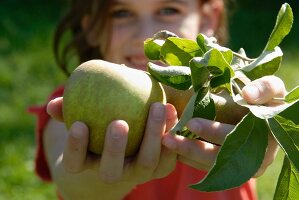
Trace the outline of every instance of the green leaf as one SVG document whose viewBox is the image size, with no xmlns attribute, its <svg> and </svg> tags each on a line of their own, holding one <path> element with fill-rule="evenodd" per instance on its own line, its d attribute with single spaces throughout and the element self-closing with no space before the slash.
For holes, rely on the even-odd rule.
<svg viewBox="0 0 299 200">
<path fill-rule="evenodd" d="M 241 69 L 246 75 L 249 79 L 253 80 L 263 77 L 261 76 L 271 75 L 275 73 L 279 68 L 281 64 L 283 54 L 280 48 L 276 47 L 274 50 L 270 51 L 264 51 L 261 55 L 248 65 L 244 67 Z"/>
<path fill-rule="evenodd" d="M 269 119 L 268 118 L 268 123 L 271 129 L 273 135 L 285 153 L 286 155 L 293 164 L 295 168 L 299 171 L 299 124 L 296 124 L 292 121 L 278 115 L 273 118 Z"/>
<path fill-rule="evenodd" d="M 293 112 L 296 110 L 294 106 L 297 106 L 294 104 L 299 104 L 299 102 L 298 100 L 290 103 L 280 104 L 282 105 L 269 106 L 254 104 L 248 104 L 243 98 L 240 94 L 234 94 L 234 92 L 232 92 L 232 95 L 234 102 L 241 106 L 249 108 L 250 111 L 257 117 L 262 119 L 266 119 L 271 118 L 287 110 L 292 110 L 290 114 L 288 115 L 293 115 L 297 112 Z M 296 119 L 296 117 L 298 121 L 298 116 L 294 116 L 295 121 Z"/>
<path fill-rule="evenodd" d="M 299 174 L 295 169 L 290 163 L 287 157 L 285 156 L 281 172 L 279 176 L 278 182 L 276 188 L 273 200 L 295 200 L 299 199 Z"/>
<path fill-rule="evenodd" d="M 191 118 L 190 117 L 191 111 L 190 112 L 188 111 L 184 113 L 183 114 L 180 121 L 179 122 L 171 131 L 172 133 L 183 136 L 190 139 L 196 139 L 214 144 L 214 143 L 210 141 L 207 141 L 196 134 L 188 130 L 186 126 L 186 123 L 192 118 L 202 118 L 211 120 L 215 120 L 216 114 L 216 109 L 214 101 L 210 94 L 208 93 L 203 97 L 201 97 L 205 94 L 206 88 L 202 88 L 202 90 L 197 93 L 195 101 L 195 103 L 193 98 L 191 101 L 193 103 L 194 101 L 193 107 L 193 114 Z M 220 146 L 218 145 L 220 144 L 215 144 L 216 145 Z"/>
<path fill-rule="evenodd" d="M 288 35 L 292 27 L 293 21 L 293 13 L 291 8 L 289 4 L 288 3 L 284 3 L 281 8 L 277 16 L 276 23 L 271 34 L 265 47 L 264 51 L 272 51 L 275 47 L 279 45 L 286 35 Z"/>
<path fill-rule="evenodd" d="M 194 106 L 198 92 L 196 92 L 189 100 L 183 111 L 183 112 L 179 120 L 175 125 L 170 131 L 170 133 L 175 134 L 176 134 L 180 135 L 180 131 L 181 133 L 185 128 L 187 122 L 192 118 L 194 110 Z"/>
<path fill-rule="evenodd" d="M 151 39 L 147 39 L 144 43 L 144 51 L 146 56 L 151 60 L 160 60 L 160 56 L 161 46 L 158 41 L 150 38 Z"/>
<path fill-rule="evenodd" d="M 190 63 L 191 75 L 192 85 L 195 92 L 197 91 L 209 82 L 210 71 L 207 68 L 207 67 L 201 64 L 200 60 L 204 58 L 201 57 L 197 57 L 192 59 L 191 59 Z"/>
<path fill-rule="evenodd" d="M 153 38 L 149 38 L 144 41 L 144 51 L 146 56 L 151 60 L 161 60 L 161 48 L 165 42 L 166 39 L 170 37 L 179 37 L 173 33 L 166 30 L 162 30 L 154 34 Z"/>
<path fill-rule="evenodd" d="M 214 165 L 205 178 L 200 182 L 190 186 L 194 189 L 207 192 L 225 190 L 239 186 L 249 180 L 258 170 L 264 158 L 267 146 L 269 129 L 266 124 L 265 120 L 261 120 L 250 113 L 249 112 L 226 138 L 224 143 L 221 148 Z"/>
<path fill-rule="evenodd" d="M 207 36 L 203 35 L 205 34 L 199 33 L 196 39 L 197 43 L 204 53 L 208 51 L 207 46 L 206 47 L 207 42 L 206 39 L 207 41 Z"/>
<path fill-rule="evenodd" d="M 281 116 L 292 121 L 296 124 L 299 124 L 298 109 L 299 111 L 299 102 L 298 100 L 289 104 L 292 106 L 290 106 L 284 110 L 280 113 L 278 114 Z"/>
<path fill-rule="evenodd" d="M 157 65 L 153 63 L 149 62 L 148 65 L 148 71 L 155 79 L 164 84 L 180 90 L 186 90 L 190 88 L 192 84 L 191 79 L 191 72 L 189 67 L 181 66 L 172 66 L 166 67 Z"/>
<path fill-rule="evenodd" d="M 210 49 L 209 51 L 205 53 L 203 57 L 197 57 L 193 58 L 190 62 L 191 72 L 195 72 L 195 74 L 191 74 L 192 78 L 193 85 L 195 89 L 200 88 L 201 84 L 206 83 L 204 82 L 205 78 L 209 75 L 205 68 L 207 68 L 212 76 L 211 81 L 211 87 L 214 89 L 218 87 L 225 88 L 229 91 L 231 90 L 230 81 L 232 76 L 233 77 L 234 76 L 234 72 L 230 65 L 229 65 L 221 52 L 217 49 Z M 197 76 L 199 76 L 200 71 L 204 73 L 198 79 Z"/>
<path fill-rule="evenodd" d="M 241 58 L 237 56 L 233 56 L 233 59 L 231 63 L 231 67 L 235 70 L 241 69 L 242 68 L 249 64 L 249 62 L 248 61 Z M 247 58 L 247 56 L 245 50 L 242 48 L 240 48 L 238 52 L 238 54 L 242 56 L 243 57 Z"/>
<path fill-rule="evenodd" d="M 165 40 L 165 42 L 161 49 L 161 54 L 163 61 L 170 65 L 181 66 L 189 66 L 189 62 L 193 57 L 198 56 L 202 56 L 203 52 L 195 41 L 187 39 L 185 39 L 174 37 L 170 37 Z"/>
<path fill-rule="evenodd" d="M 179 120 L 175 126 L 169 131 L 172 132 L 170 133 L 182 135 L 179 133 L 185 130 L 186 123 L 190 120 L 190 119 L 195 117 L 199 117 L 212 120 L 215 119 L 216 113 L 215 105 L 214 102 L 210 96 L 210 94 L 208 90 L 208 88 L 204 87 L 199 90 L 193 94 L 193 95 L 188 102 Z"/>
<path fill-rule="evenodd" d="M 288 93 L 285 97 L 285 101 L 289 103 L 290 103 L 299 99 L 299 86 L 296 87 Z"/>
<path fill-rule="evenodd" d="M 193 114 L 192 118 L 199 117 L 197 118 L 202 118 L 210 120 L 214 120 L 216 116 L 216 110 L 214 101 L 211 97 L 210 93 L 208 91 L 203 97 L 204 92 L 206 89 L 207 88 L 202 88 L 199 92 L 199 93 L 196 97 Z"/>
<path fill-rule="evenodd" d="M 219 89 L 217 88 L 225 89 L 231 93 L 231 81 L 230 83 L 231 78 L 231 74 L 228 68 L 225 68 L 223 72 L 220 76 L 213 77 L 210 82 L 210 87 L 213 89 Z"/>
<path fill-rule="evenodd" d="M 209 69 L 212 75 L 217 76 L 221 75 L 227 70 L 228 70 L 230 74 L 230 78 L 234 76 L 234 72 L 233 70 L 221 52 L 217 49 L 210 49 L 204 56 L 204 63 Z M 220 71 L 221 73 L 218 72 Z M 216 69 L 218 70 L 215 70 Z"/>
<path fill-rule="evenodd" d="M 225 47 L 222 46 L 217 43 L 217 39 L 214 37 L 209 37 L 201 33 L 197 35 L 197 43 L 203 51 L 205 53 L 211 49 L 216 49 L 220 52 L 221 52 L 227 63 L 231 63 L 233 58 L 233 52 L 229 48 Z"/>
</svg>

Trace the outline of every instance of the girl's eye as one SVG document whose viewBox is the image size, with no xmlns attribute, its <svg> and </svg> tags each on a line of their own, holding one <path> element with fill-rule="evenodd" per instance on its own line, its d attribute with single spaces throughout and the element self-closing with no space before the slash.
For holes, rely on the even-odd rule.
<svg viewBox="0 0 299 200">
<path fill-rule="evenodd" d="M 128 18 L 132 16 L 132 13 L 129 11 L 124 9 L 121 9 L 113 11 L 111 15 L 112 15 L 113 18 L 117 18 L 120 19 L 124 18 Z"/>
<path fill-rule="evenodd" d="M 178 9 L 170 7 L 166 7 L 168 8 L 164 8 L 159 11 L 159 14 L 162 15 L 170 16 L 171 15 L 179 14 L 180 12 Z"/>
</svg>

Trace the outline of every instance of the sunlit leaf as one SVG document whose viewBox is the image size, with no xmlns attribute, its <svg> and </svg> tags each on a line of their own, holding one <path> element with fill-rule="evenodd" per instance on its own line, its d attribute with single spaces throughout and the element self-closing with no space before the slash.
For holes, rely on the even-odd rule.
<svg viewBox="0 0 299 200">
<path fill-rule="evenodd" d="M 278 182 L 276 188 L 273 200 L 295 200 L 299 199 L 299 174 L 290 163 L 287 157 L 285 156 L 281 172 L 279 176 Z"/>
<path fill-rule="evenodd" d="M 232 78 L 234 75 L 234 71 L 226 60 L 221 52 L 217 49 L 210 49 L 204 56 L 204 64 L 209 67 L 211 74 L 216 75 L 214 76 L 221 75 L 226 70 L 228 70 Z M 212 67 L 219 69 L 214 72 Z M 220 70 L 221 72 L 220 74 L 219 71 L 217 71 Z"/>
<path fill-rule="evenodd" d="M 190 88 L 192 84 L 191 79 L 191 72 L 189 67 L 181 66 L 170 66 L 168 67 L 160 66 L 156 64 L 149 62 L 148 65 L 148 71 L 155 79 L 164 84 L 180 90 L 186 90 Z"/>
<path fill-rule="evenodd" d="M 183 112 L 179 120 L 175 125 L 170 131 L 173 134 L 179 134 L 177 133 L 183 131 L 185 127 L 187 122 L 192 118 L 194 110 L 194 106 L 198 93 L 196 92 L 190 99 L 185 107 Z"/>
<path fill-rule="evenodd" d="M 231 67 L 235 70 L 241 69 L 242 68 L 249 64 L 249 61 L 243 59 L 237 56 L 233 56 L 233 59 L 231 63 Z M 242 47 L 238 52 L 238 54 L 242 56 L 242 57 L 246 57 L 247 59 L 247 56 L 245 51 Z"/>
<path fill-rule="evenodd" d="M 278 115 L 274 117 L 275 118 L 268 119 L 268 123 L 271 129 L 272 133 L 276 140 L 283 150 L 289 159 L 297 170 L 299 173 L 299 124 L 296 124 L 290 120 L 289 120 Z"/>
<path fill-rule="evenodd" d="M 221 81 L 221 85 L 226 84 L 230 85 L 230 78 L 234 76 L 234 72 L 230 65 L 227 62 L 220 51 L 216 49 L 212 49 L 205 53 L 203 57 L 196 57 L 191 60 L 190 65 L 191 63 L 193 68 L 206 68 L 211 72 L 209 73 L 215 77 L 220 76 Z M 212 82 L 212 87 L 216 87 L 220 85 L 218 84 L 213 84 Z M 228 90 L 230 90 L 230 86 L 228 86 Z M 217 83 L 216 80 L 215 83 Z"/>
<path fill-rule="evenodd" d="M 200 61 L 198 61 L 205 58 L 199 57 L 195 57 L 197 58 L 193 58 L 190 62 L 191 75 L 192 81 L 192 85 L 194 89 L 194 91 L 198 91 L 201 88 L 206 84 L 209 82 L 210 71 L 208 70 L 206 66 L 202 65 Z"/>
<path fill-rule="evenodd" d="M 210 96 L 210 94 L 208 90 L 209 89 L 204 87 L 199 90 L 191 97 L 184 110 L 179 120 L 176 125 L 172 128 L 170 132 L 176 134 L 181 134 L 178 132 L 184 131 L 186 124 L 190 119 L 195 117 L 199 117 L 212 120 L 215 118 L 216 114 L 215 105 L 213 100 Z"/>
<path fill-rule="evenodd" d="M 290 103 L 299 99 L 299 86 L 296 87 L 288 93 L 285 97 L 285 101 L 289 103 Z"/>
<path fill-rule="evenodd" d="M 201 33 L 197 35 L 197 44 L 203 49 L 204 53 L 210 50 L 211 49 L 217 49 L 223 56 L 227 63 L 231 64 L 233 57 L 233 53 L 231 49 L 222 46 L 217 43 L 217 39 L 214 37 L 209 37 Z"/>
<path fill-rule="evenodd" d="M 160 60 L 160 54 L 161 48 L 161 44 L 157 43 L 158 42 L 153 39 L 147 39 L 144 43 L 144 51 L 146 56 L 151 60 Z"/>
<path fill-rule="evenodd" d="M 226 68 L 220 76 L 213 77 L 210 82 L 210 86 L 213 90 L 214 89 L 218 88 L 225 89 L 230 92 L 231 92 L 231 81 L 230 83 L 231 78 L 231 74 L 228 68 Z"/>
<path fill-rule="evenodd" d="M 199 91 L 199 95 L 197 95 L 194 106 L 194 109 L 192 118 L 199 117 L 197 118 L 202 118 L 210 120 L 214 120 L 216 115 L 216 112 L 214 100 L 212 99 L 210 94 L 209 92 L 207 93 L 203 96 L 204 92 L 206 89 L 207 88 L 201 88 L 203 89 Z M 201 94 L 203 95 L 200 95 Z"/>
<path fill-rule="evenodd" d="M 207 43 L 206 38 L 207 38 L 204 34 L 200 33 L 199 33 L 196 39 L 197 43 L 204 53 L 208 51 L 207 47 L 206 46 Z"/>
<path fill-rule="evenodd" d="M 262 120 L 249 113 L 241 121 L 230 134 L 226 137 L 225 141 L 220 150 L 217 157 L 216 162 L 205 178 L 198 183 L 191 186 L 194 189 L 202 191 L 216 191 L 230 189 L 239 186 L 249 180 L 258 170 L 264 158 L 267 147 L 268 135 L 269 130 L 264 119 Z"/>
<path fill-rule="evenodd" d="M 296 101 L 291 103 L 290 102 L 291 106 L 284 110 L 280 113 L 278 114 L 281 116 L 292 121 L 296 124 L 299 124 L 299 119 L 298 115 L 299 107 L 299 101 Z"/>
<path fill-rule="evenodd" d="M 203 52 L 200 48 L 195 41 L 187 39 L 172 37 L 168 38 L 167 38 L 161 49 L 161 54 L 163 61 L 170 65 L 179 66 L 189 66 L 189 62 L 193 57 L 198 56 L 202 56 Z"/>
<path fill-rule="evenodd" d="M 253 80 L 257 79 L 263 76 L 270 75 L 274 74 L 279 68 L 281 64 L 283 54 L 280 48 L 276 47 L 273 51 L 264 51 L 261 55 L 248 65 L 244 67 L 241 69 L 247 77 Z"/>
<path fill-rule="evenodd" d="M 291 8 L 289 4 L 288 3 L 284 3 L 281 7 L 281 8 L 277 16 L 276 23 L 271 34 L 265 47 L 265 50 L 263 51 L 272 51 L 275 47 L 279 45 L 286 35 L 288 35 L 292 27 L 293 21 L 293 13 Z"/>
</svg>

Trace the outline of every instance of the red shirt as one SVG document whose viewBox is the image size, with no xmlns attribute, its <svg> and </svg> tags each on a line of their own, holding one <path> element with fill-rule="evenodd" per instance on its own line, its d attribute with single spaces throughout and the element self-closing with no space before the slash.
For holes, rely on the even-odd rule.
<svg viewBox="0 0 299 200">
<path fill-rule="evenodd" d="M 232 189 L 219 192 L 202 192 L 188 188 L 188 185 L 196 183 L 200 181 L 205 176 L 206 172 L 198 170 L 178 162 L 175 169 L 171 174 L 164 178 L 153 180 L 143 184 L 139 185 L 128 194 L 124 199 L 127 200 L 163 200 L 167 199 L 174 200 L 197 199 L 212 200 L 256 200 L 257 198 L 255 187 L 255 180 L 252 179 L 241 186 L 237 188 Z M 46 111 L 46 104 L 42 106 L 29 108 L 29 111 L 37 115 L 36 138 L 37 150 L 36 148 L 35 167 L 36 174 L 43 180 L 48 182 L 52 181 L 50 172 L 43 148 L 43 139 L 42 139 L 45 126 L 50 118 Z M 50 95 L 49 100 L 59 97 L 63 95 L 63 87 L 59 87 Z"/>
</svg>

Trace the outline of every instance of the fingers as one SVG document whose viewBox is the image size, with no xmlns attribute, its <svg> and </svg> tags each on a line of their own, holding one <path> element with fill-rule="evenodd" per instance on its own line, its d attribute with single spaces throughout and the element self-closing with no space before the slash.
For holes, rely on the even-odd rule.
<svg viewBox="0 0 299 200">
<path fill-rule="evenodd" d="M 83 171 L 86 158 L 87 149 L 88 141 L 88 129 L 86 125 L 80 122 L 75 122 L 70 129 L 69 135 L 67 141 L 67 143 L 64 150 L 63 159 L 63 163 L 64 167 L 68 172 L 72 172 L 74 173 L 78 172 Z"/>
<path fill-rule="evenodd" d="M 141 146 L 137 156 L 125 169 L 124 176 L 131 179 L 137 180 L 137 182 L 141 183 L 145 182 L 154 178 L 161 178 L 166 176 L 173 171 L 176 165 L 177 160 L 177 156 L 175 152 L 170 150 L 165 147 L 162 148 L 161 141 L 162 137 L 165 132 L 166 127 L 170 128 L 174 125 L 177 119 L 176 109 L 170 104 L 164 105 L 160 103 L 154 103 L 151 107 L 149 113 L 146 128 Z"/>
<path fill-rule="evenodd" d="M 233 125 L 222 123 L 201 118 L 193 118 L 186 125 L 189 130 L 193 133 L 197 135 L 205 140 L 214 144 L 219 144 L 219 145 L 223 144 L 224 141 L 226 136 L 234 127 Z"/>
<path fill-rule="evenodd" d="M 165 107 L 163 104 L 159 103 L 154 103 L 151 107 L 150 109 L 145 132 L 144 136 L 138 155 L 137 160 L 137 164 L 139 167 L 139 169 L 144 170 L 142 169 L 149 170 L 147 169 L 153 170 L 157 167 L 159 160 L 161 149 L 161 138 L 165 131 L 166 125 L 166 112 Z"/>
<path fill-rule="evenodd" d="M 111 123 L 108 127 L 107 132 L 105 138 L 105 142 L 101 160 L 99 172 L 100 174 L 100 178 L 107 183 L 111 183 L 115 182 L 121 178 L 123 172 L 125 153 L 128 137 L 128 133 L 129 129 L 128 124 L 124 121 L 120 120 L 116 120 Z"/>
<path fill-rule="evenodd" d="M 177 159 L 189 165 L 198 169 L 205 170 L 209 170 L 213 164 L 216 158 L 217 154 L 219 150 L 219 147 L 199 140 L 184 138 L 186 137 L 176 135 L 166 134 L 163 138 L 162 142 L 166 147 L 175 152 L 179 155 Z"/>
<path fill-rule="evenodd" d="M 63 155 L 63 164 L 66 171 L 73 173 L 77 173 L 87 169 L 99 170 L 99 175 L 101 180 L 107 183 L 112 183 L 119 180 L 122 175 L 124 164 L 125 153 L 128 136 L 128 132 L 129 128 L 127 123 L 121 120 L 114 121 L 108 126 L 106 135 L 105 140 L 104 148 L 101 157 L 97 155 L 93 155 L 88 152 L 88 128 L 84 123 L 80 122 L 75 122 L 70 129 L 69 134 Z"/>
<path fill-rule="evenodd" d="M 176 108 L 171 104 L 167 104 L 165 105 L 166 111 L 166 132 L 167 132 L 177 123 L 178 119 Z"/>
<path fill-rule="evenodd" d="M 165 131 L 167 118 L 166 107 L 160 103 L 156 103 L 151 106 L 147 122 L 147 124 L 143 140 L 138 154 L 134 160 L 126 159 L 126 167 L 124 166 L 125 158 L 125 153 L 128 137 L 129 128 L 127 123 L 125 121 L 119 120 L 114 121 L 108 126 L 106 134 L 104 148 L 100 160 L 93 158 L 87 153 L 88 137 L 88 132 L 87 128 L 84 124 L 77 122 L 72 126 L 64 154 L 64 158 L 65 168 L 70 172 L 79 172 L 87 168 L 98 169 L 100 178 L 103 181 L 107 183 L 113 183 L 118 181 L 122 178 L 126 178 L 128 176 L 133 176 L 140 180 L 145 180 L 146 178 L 153 177 L 155 170 L 159 164 L 160 160 L 160 156 L 164 158 L 168 155 L 168 160 L 175 162 L 176 158 L 175 153 L 165 150 L 161 151 L 161 138 Z M 168 121 L 170 126 L 174 124 L 174 120 L 176 120 L 175 109 L 170 106 L 169 107 Z M 169 171 L 173 168 L 167 166 L 166 162 L 161 162 L 161 166 L 166 170 L 157 171 L 157 176 L 165 175 L 164 171 Z M 145 177 L 137 177 L 135 169 L 136 169 L 138 174 L 142 173 Z"/>
<path fill-rule="evenodd" d="M 173 151 L 164 146 L 162 146 L 162 147 L 159 164 L 158 165 L 154 172 L 154 178 L 162 178 L 170 174 L 175 168 L 177 161 L 177 154 Z"/>
<path fill-rule="evenodd" d="M 272 99 L 275 97 L 284 97 L 284 96 L 286 92 L 285 86 L 282 80 L 279 78 L 275 76 L 264 76 L 264 77 L 257 79 L 253 81 L 247 85 L 242 89 L 243 97 L 248 103 L 255 104 L 265 104 L 265 103 L 269 104 L 273 104 L 276 102 Z"/>
<path fill-rule="evenodd" d="M 50 101 L 47 105 L 47 113 L 53 118 L 58 121 L 59 121 L 63 122 L 62 105 L 63 101 L 63 97 L 60 97 L 56 98 Z"/>
<path fill-rule="evenodd" d="M 175 135 L 167 134 L 163 136 L 162 144 L 171 150 L 175 151 L 179 155 L 178 160 L 198 169 L 209 170 L 213 164 L 217 156 L 220 147 L 212 144 L 223 144 L 226 136 L 234 127 L 233 125 L 221 123 L 200 118 L 193 118 L 186 125 L 189 130 L 193 133 L 197 135 L 207 141 L 212 142 L 210 143 L 199 140 L 189 139 L 181 136 Z"/>
<path fill-rule="evenodd" d="M 254 176 L 256 178 L 260 176 L 265 172 L 268 167 L 269 166 L 271 165 L 275 158 L 277 154 L 279 149 L 279 145 L 278 144 L 271 133 L 270 135 L 269 133 L 268 138 L 268 146 L 265 154 L 264 159 L 258 171 Z"/>
</svg>

